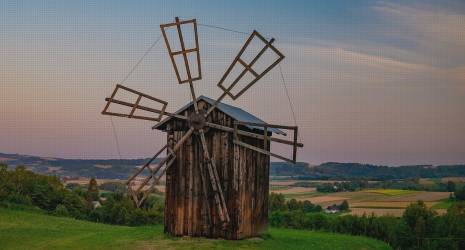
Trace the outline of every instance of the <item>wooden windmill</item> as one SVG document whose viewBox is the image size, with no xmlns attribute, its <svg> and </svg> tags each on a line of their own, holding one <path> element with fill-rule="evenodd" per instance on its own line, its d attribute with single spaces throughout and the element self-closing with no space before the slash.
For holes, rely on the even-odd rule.
<svg viewBox="0 0 465 250">
<path fill-rule="evenodd" d="M 283 60 L 284 56 L 273 44 L 274 39 L 268 40 L 256 31 L 252 32 L 218 83 L 224 94 L 215 100 L 203 96 L 197 97 L 194 88 L 194 82 L 202 79 L 200 54 L 196 20 L 180 20 L 176 18 L 174 23 L 159 25 L 179 84 L 188 84 L 193 101 L 174 113 L 166 111 L 167 102 L 118 84 L 110 97 L 105 99 L 107 103 L 101 114 L 160 122 L 152 128 L 167 132 L 167 144 L 163 147 L 127 181 L 128 191 L 136 206 L 140 206 L 154 189 L 160 178 L 166 173 L 165 231 L 173 235 L 182 235 L 216 237 L 236 239 L 259 235 L 267 227 L 269 171 L 270 156 L 295 163 L 297 147 L 304 147 L 297 140 L 298 127 L 294 126 L 271 125 L 240 109 L 220 102 L 227 96 L 236 99 Z M 271 142 L 281 143 L 292 146 L 292 159 L 270 152 Z M 261 43 L 262 48 L 248 60 L 244 58 L 244 53 L 253 41 Z M 276 59 L 272 61 L 265 60 L 263 69 L 259 71 L 253 68 L 265 53 L 271 53 Z M 134 95 L 134 102 L 121 101 L 115 96 L 121 91 Z M 128 113 L 115 112 L 109 111 L 111 104 L 129 108 Z M 183 31 L 186 26 L 192 28 L 193 41 L 184 40 Z M 292 140 L 273 137 L 273 134 L 287 135 L 282 130 L 292 131 Z M 231 78 L 231 73 L 236 66 L 242 68 L 231 83 L 227 85 L 227 79 Z M 143 178 L 139 185 L 134 185 L 137 176 L 148 170 L 149 174 Z M 176 33 L 174 41 L 179 44 L 179 49 L 173 48 L 173 39 L 168 33 L 169 28 Z M 251 79 L 242 83 L 242 87 L 238 84 L 246 74 L 251 75 Z M 144 104 L 144 100 L 158 105 L 157 109 Z M 163 152 L 167 153 L 161 160 L 157 159 Z M 151 115 L 140 115 L 139 110 Z M 187 47 L 189 41 L 193 47 Z"/>
</svg>

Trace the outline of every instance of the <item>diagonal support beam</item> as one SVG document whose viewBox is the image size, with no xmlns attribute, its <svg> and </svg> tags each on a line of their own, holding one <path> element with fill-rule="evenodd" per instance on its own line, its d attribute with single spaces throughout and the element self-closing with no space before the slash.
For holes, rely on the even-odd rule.
<svg viewBox="0 0 465 250">
<path fill-rule="evenodd" d="M 168 153 L 166 157 L 158 164 L 156 168 L 152 169 L 148 168 L 151 170 L 151 174 L 143 180 L 140 186 L 135 190 L 130 189 L 130 183 L 136 176 L 142 172 L 142 170 L 134 175 L 127 181 L 128 189 L 132 194 L 134 200 L 137 206 L 139 207 L 153 190 L 154 187 L 158 181 L 166 172 L 172 164 L 176 157 L 175 152 L 177 152 L 184 143 L 191 137 L 195 129 L 191 128 L 181 138 Z M 137 196 L 141 191 L 143 187 L 144 187 L 148 184 L 150 180 L 154 180 L 149 188 L 150 189 L 145 190 L 141 199 L 138 199 Z M 155 155 L 147 165 L 148 166 L 156 157 L 163 150 L 169 146 L 167 145 Z M 160 173 L 157 177 L 156 174 L 159 172 L 163 165 L 166 165 L 164 169 Z"/>
<path fill-rule="evenodd" d="M 207 169 L 210 176 L 210 181 L 214 194 L 215 202 L 217 207 L 219 211 L 220 218 L 224 224 L 225 227 L 228 222 L 229 224 L 230 219 L 228 211 L 220 183 L 219 182 L 219 178 L 216 166 L 214 160 L 210 156 L 206 142 L 204 131 L 201 129 L 199 132 L 205 159 L 206 159 L 207 163 Z"/>
</svg>

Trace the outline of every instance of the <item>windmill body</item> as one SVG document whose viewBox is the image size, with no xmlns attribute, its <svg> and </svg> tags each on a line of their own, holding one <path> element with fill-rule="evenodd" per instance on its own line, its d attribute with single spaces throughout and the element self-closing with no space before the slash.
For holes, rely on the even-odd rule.
<svg viewBox="0 0 465 250">
<path fill-rule="evenodd" d="M 107 102 L 101 114 L 122 117 L 160 122 L 152 128 L 167 132 L 167 143 L 127 181 L 128 193 L 137 207 L 141 207 L 154 189 L 162 176 L 166 173 L 165 231 L 170 234 L 195 236 L 218 237 L 229 239 L 239 239 L 259 235 L 267 227 L 268 209 L 269 162 L 271 157 L 295 163 L 297 150 L 304 145 L 297 142 L 298 130 L 296 126 L 275 125 L 267 123 L 241 109 L 220 102 L 227 96 L 234 100 L 238 98 L 284 59 L 284 55 L 273 45 L 274 39 L 267 40 L 257 31 L 252 32 L 217 84 L 224 91 L 216 100 L 201 96 L 197 98 L 194 87 L 194 82 L 202 79 L 199 41 L 197 31 L 197 23 L 195 19 L 182 21 L 175 17 L 175 22 L 160 25 L 167 50 L 179 85 L 189 85 L 192 101 L 176 112 L 172 113 L 167 111 L 167 102 L 125 86 L 118 84 L 109 98 L 104 98 Z M 270 147 L 271 142 L 284 144 L 292 146 L 292 159 L 271 152 Z M 191 46 L 187 48 L 185 30 L 191 28 Z M 254 40 L 260 44 L 257 50 L 247 54 Z M 292 140 L 272 135 L 288 136 L 281 130 L 291 131 Z M 129 100 L 124 100 L 117 94 L 122 93 L 133 97 Z M 114 106 L 126 108 L 127 112 L 111 110 Z M 155 164 L 151 163 L 162 156 L 163 152 L 167 154 Z M 169 30 L 176 32 L 174 37 L 167 34 Z M 233 73 L 238 67 L 240 74 Z"/>
<path fill-rule="evenodd" d="M 195 135 L 185 142 L 179 150 L 175 161 L 166 173 L 165 232 L 178 236 L 183 235 L 211 237 L 215 238 L 238 239 L 259 235 L 266 229 L 268 217 L 269 168 L 270 156 L 233 144 L 233 134 L 215 129 L 209 129 L 205 134 L 206 142 L 217 169 L 230 219 L 227 229 L 223 228 L 221 219 L 218 214 L 213 199 L 204 197 L 213 197 L 213 192 L 208 183 L 203 183 L 202 173 L 204 158 L 202 152 L 202 144 L 199 138 Z M 255 122 L 262 122 L 261 120 L 239 108 L 220 103 L 208 118 L 210 122 L 233 128 L 234 121 Z M 167 133 L 167 140 L 179 141 L 189 128 L 189 123 L 184 120 L 173 118 L 169 118 L 154 127 Z M 206 111 L 215 101 L 209 98 L 201 96 L 198 102 L 199 109 Z M 192 102 L 175 113 L 181 114 L 188 117 L 195 112 Z M 263 144 L 263 139 L 249 138 L 243 138 L 247 143 L 259 147 Z M 263 135 L 263 130 L 244 126 L 240 129 L 259 135 Z M 202 184 L 207 186 L 207 194 L 203 192 Z M 275 132 L 281 132 L 277 128 Z M 271 137 L 271 131 L 267 133 Z"/>
</svg>

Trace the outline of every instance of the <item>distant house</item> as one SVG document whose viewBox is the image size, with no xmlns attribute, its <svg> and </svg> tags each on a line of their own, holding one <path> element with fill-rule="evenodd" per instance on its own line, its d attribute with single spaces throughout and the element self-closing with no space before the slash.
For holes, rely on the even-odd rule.
<svg viewBox="0 0 465 250">
<path fill-rule="evenodd" d="M 98 201 L 92 201 L 92 206 L 94 209 L 98 208 L 102 206 L 100 202 Z"/>
<path fill-rule="evenodd" d="M 338 205 L 334 204 L 329 206 L 324 210 L 325 212 L 326 213 L 333 214 L 341 212 L 340 211 L 340 209 Z"/>
</svg>

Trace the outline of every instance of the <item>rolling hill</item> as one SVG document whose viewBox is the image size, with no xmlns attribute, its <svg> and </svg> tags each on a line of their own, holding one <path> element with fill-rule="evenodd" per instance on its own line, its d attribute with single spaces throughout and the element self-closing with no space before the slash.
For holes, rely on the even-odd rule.
<svg viewBox="0 0 465 250">
<path fill-rule="evenodd" d="M 284 176 L 302 180 L 323 180 L 327 179 L 338 180 L 360 178 L 375 180 L 388 180 L 412 178 L 416 178 L 465 177 L 465 165 L 447 165 L 435 166 L 425 165 L 403 166 L 379 166 L 370 164 L 329 162 L 315 166 L 311 166 L 307 163 L 301 162 L 294 164 L 283 162 L 271 162 L 270 176 Z M 149 160 L 143 158 L 137 159 L 73 159 L 53 158 L 13 154 L 8 154 L 0 153 L 0 162 L 7 163 L 11 168 L 21 164 L 33 171 L 38 173 L 56 175 L 62 177 L 94 177 L 100 179 L 127 179 L 134 171 L 135 167 L 142 165 Z M 160 159 L 157 159 L 153 162 L 155 163 Z"/>
</svg>

